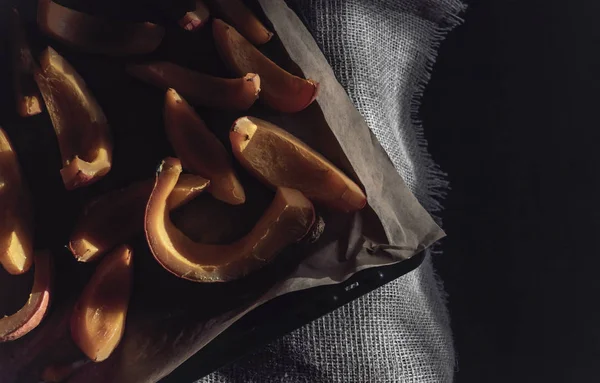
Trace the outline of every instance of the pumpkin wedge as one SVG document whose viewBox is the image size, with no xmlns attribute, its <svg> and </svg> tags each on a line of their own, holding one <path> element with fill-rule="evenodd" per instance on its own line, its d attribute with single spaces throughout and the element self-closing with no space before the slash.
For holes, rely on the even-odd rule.
<svg viewBox="0 0 600 383">
<path fill-rule="evenodd" d="M 92 277 L 84 289 L 72 312 L 70 324 L 71 335 L 74 341 L 87 357 L 95 362 L 100 362 L 108 358 L 118 345 L 124 333 L 133 275 L 132 252 L 131 248 L 127 246 L 120 246 L 104 258 L 95 271 Z"/>
<path fill-rule="evenodd" d="M 27 38 L 20 19 L 19 13 L 16 9 L 12 9 L 11 19 L 12 35 L 12 47 L 13 81 L 15 96 L 16 108 L 19 115 L 25 117 L 33 116 L 42 112 L 42 98 L 36 83 L 35 84 L 34 76 L 37 66 L 33 58 Z"/>
<path fill-rule="evenodd" d="M 253 44 L 258 45 L 264 44 L 271 40 L 273 33 L 267 29 L 264 25 L 242 1 L 238 0 L 208 0 L 208 3 L 218 16 L 224 19 L 233 26 L 248 40 Z"/>
<path fill-rule="evenodd" d="M 221 20 L 217 19 L 213 21 L 213 36 L 220 56 L 233 72 L 240 76 L 250 73 L 255 73 L 260 76 L 262 89 L 259 97 L 268 105 L 279 112 L 290 113 L 298 112 L 309 106 L 317 98 L 319 84 L 311 80 L 307 80 L 291 74 L 277 65 L 262 53 L 232 27 Z"/>
<path fill-rule="evenodd" d="M 353 212 L 361 209 L 367 204 L 367 199 L 361 188 L 333 164 L 296 137 L 271 123 L 254 117 L 243 117 L 235 121 L 230 132 L 230 139 L 234 156 L 247 170 L 271 188 L 286 187 L 297 189 L 310 199 L 325 206 L 344 212 Z"/>
<path fill-rule="evenodd" d="M 103 111 L 87 87 L 85 82 L 70 64 L 53 49 L 49 47 L 43 53 L 40 61 L 41 69 L 35 77 L 40 89 L 57 136 L 63 164 L 61 175 L 66 189 L 71 190 L 88 185 L 97 181 L 107 174 L 110 170 L 112 165 L 112 141 L 109 126 Z"/>
<path fill-rule="evenodd" d="M 154 180 L 150 179 L 145 181 L 135 183 L 123 189 L 108 193 L 91 202 L 85 209 L 78 222 L 70 238 L 68 247 L 78 261 L 83 262 L 90 262 L 94 261 L 116 246 L 127 241 L 136 234 L 143 231 L 143 225 L 146 205 L 153 188 Z M 183 175 L 168 198 L 169 209 L 174 210 L 191 200 L 208 187 L 209 181 L 199 176 Z"/>
<path fill-rule="evenodd" d="M 177 23 L 184 29 L 188 31 L 194 31 L 202 27 L 207 23 L 210 18 L 210 12 L 205 3 L 201 0 L 195 0 L 195 9 L 186 13 Z"/>
<path fill-rule="evenodd" d="M 288 245 L 295 243 L 302 239 L 312 227 L 315 217 L 313 204 L 295 189 L 279 188 L 270 206 L 247 235 L 228 245 L 210 245 L 194 242 L 177 228 L 166 213 L 168 196 L 176 184 L 182 169 L 180 160 L 168 157 L 163 162 L 157 175 L 155 186 L 147 206 L 145 221 L 146 237 L 150 248 L 157 261 L 166 269 L 178 277 L 198 282 L 222 282 L 238 279 L 260 268 L 269 262 Z"/>
<path fill-rule="evenodd" d="M 164 37 L 165 31 L 163 27 L 149 22 L 140 23 L 126 22 L 106 19 L 68 8 L 50 0 L 39 0 L 37 19 L 38 25 L 45 34 L 65 44 L 82 51 L 117 56 L 151 53 L 158 47 Z"/>
<path fill-rule="evenodd" d="M 175 90 L 171 89 L 166 92 L 165 103 L 165 126 L 168 138 L 184 168 L 192 173 L 207 178 L 211 181 L 209 190 L 214 197 L 220 200 L 233 205 L 243 204 L 246 198 L 244 190 L 232 167 L 231 157 L 223 145 L 209 129 L 204 122 L 191 107 Z"/>
<path fill-rule="evenodd" d="M 52 262 L 49 254 L 45 252 L 40 252 L 35 255 L 34 268 L 34 280 L 30 296 L 26 304 L 18 311 L 14 314 L 0 319 L 0 342 L 12 341 L 25 335 L 37 327 L 45 316 L 49 307 L 50 301 L 52 278 Z M 3 286 L 3 288 L 8 288 L 8 286 Z"/>
<path fill-rule="evenodd" d="M 169 62 L 154 62 L 145 64 L 133 64 L 128 66 L 127 71 L 133 76 L 145 82 L 164 90 L 173 88 L 194 105 L 229 110 L 248 110 L 259 97 L 260 89 L 260 77 L 252 73 L 247 74 L 240 78 L 232 79 L 220 78 L 193 71 Z"/>
<path fill-rule="evenodd" d="M 8 273 L 15 275 L 22 274 L 29 270 L 32 264 L 34 256 L 33 251 L 33 228 L 34 224 L 33 209 L 28 188 L 21 171 L 17 156 L 7 135 L 4 130 L 0 129 L 0 263 Z"/>
</svg>

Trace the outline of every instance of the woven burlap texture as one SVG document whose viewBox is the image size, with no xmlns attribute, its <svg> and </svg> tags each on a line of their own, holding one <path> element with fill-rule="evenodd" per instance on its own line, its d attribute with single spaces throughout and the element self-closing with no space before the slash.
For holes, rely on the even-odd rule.
<svg viewBox="0 0 600 383">
<path fill-rule="evenodd" d="M 305 22 L 330 63 L 338 79 L 381 143 L 404 180 L 425 208 L 432 214 L 438 213 L 446 185 L 442 174 L 427 153 L 421 125 L 418 118 L 418 104 L 442 39 L 459 21 L 457 15 L 464 9 L 459 0 L 289 0 L 289 4 Z M 388 382 L 452 382 L 455 358 L 449 322 L 442 290 L 435 276 L 429 255 L 420 268 L 267 346 L 241 361 L 218 371 L 200 381 L 204 383 L 247 382 L 365 383 Z"/>
</svg>

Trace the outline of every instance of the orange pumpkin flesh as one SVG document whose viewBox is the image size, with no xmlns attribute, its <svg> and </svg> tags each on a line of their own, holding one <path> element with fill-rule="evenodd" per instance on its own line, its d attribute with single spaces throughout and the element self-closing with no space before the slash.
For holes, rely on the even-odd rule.
<svg viewBox="0 0 600 383">
<path fill-rule="evenodd" d="M 15 275 L 22 274 L 29 270 L 33 262 L 33 207 L 30 199 L 29 190 L 22 175 L 17 156 L 6 133 L 0 128 L 0 263 L 8 273 Z"/>
<path fill-rule="evenodd" d="M 242 117 L 235 122 L 230 133 L 230 139 L 234 155 L 242 165 L 264 183 L 272 188 L 287 187 L 299 190 L 310 199 L 331 208 L 346 212 L 350 212 L 362 209 L 366 204 L 366 196 L 360 187 L 330 162 L 297 138 L 280 128 L 266 121 L 251 117 Z"/>
<path fill-rule="evenodd" d="M 279 188 L 271 205 L 248 234 L 235 242 L 225 245 L 209 245 L 195 242 L 183 234 L 172 222 L 168 214 L 166 201 L 182 170 L 180 160 L 168 157 L 163 162 L 157 175 L 156 183 L 147 207 L 145 221 L 145 229 L 147 241 L 156 260 L 167 270 L 179 277 L 198 282 L 219 282 L 235 280 L 256 270 L 268 263 L 285 247 L 302 239 L 312 226 L 315 216 L 312 204 L 299 192 L 293 189 Z"/>
<path fill-rule="evenodd" d="M 227 203 L 234 205 L 243 204 L 245 200 L 245 192 L 232 167 L 231 158 L 223 145 L 207 127 L 203 120 L 199 117 L 191 106 L 171 88 L 166 94 L 165 101 L 165 126 L 168 138 L 175 151 L 176 155 L 180 158 L 184 168 L 195 174 L 200 175 L 211 180 L 210 191 L 214 197 Z"/>
<path fill-rule="evenodd" d="M 130 185 L 126 188 L 108 193 L 88 205 L 79 220 L 70 238 L 68 247 L 78 261 L 83 262 L 95 261 L 101 256 L 118 245 L 127 241 L 136 234 L 142 231 L 145 211 L 147 202 L 153 187 L 154 180 L 147 180 Z M 194 198 L 208 187 L 210 182 L 201 177 L 190 175 L 183 175 L 179 180 L 168 199 L 170 210 L 176 209 Z"/>
<path fill-rule="evenodd" d="M 260 76 L 250 73 L 240 78 L 234 79 L 219 78 L 190 70 L 169 62 L 154 62 L 146 64 L 134 64 L 128 66 L 128 72 L 133 76 L 164 90 L 171 88 L 175 89 L 193 105 L 232 110 L 248 110 L 259 97 L 260 87 Z"/>
<path fill-rule="evenodd" d="M 50 0 L 39 0 L 37 19 L 38 25 L 45 34 L 71 47 L 87 52 L 104 54 L 117 56 L 150 53 L 158 47 L 164 36 L 165 31 L 163 27 L 150 23 L 133 23 L 110 20 L 94 16 L 72 9 L 63 6 Z"/>
<path fill-rule="evenodd" d="M 37 65 L 34 60 L 27 40 L 26 34 L 23 28 L 18 11 L 14 8 L 11 15 L 12 39 L 13 86 L 14 86 L 16 106 L 18 114 L 23 117 L 33 116 L 42 112 L 42 98 L 38 88 L 34 80 L 34 75 Z"/>
<path fill-rule="evenodd" d="M 260 76 L 262 89 L 259 97 L 274 109 L 286 113 L 293 113 L 301 111 L 310 105 L 316 98 L 318 94 L 318 83 L 295 76 L 284 70 L 264 55 L 232 27 L 219 19 L 213 21 L 213 35 L 219 54 L 224 62 L 229 66 L 231 70 L 241 76 L 247 73 L 256 73 Z"/>
<path fill-rule="evenodd" d="M 222 17 L 233 26 L 248 40 L 253 44 L 260 45 L 267 43 L 271 39 L 273 35 L 242 1 L 238 0 L 209 0 L 208 3 L 220 17 Z"/>
<path fill-rule="evenodd" d="M 110 171 L 112 160 L 112 143 L 109 126 L 104 113 L 94 97 L 89 91 L 84 81 L 77 73 L 71 65 L 52 48 L 47 48 L 41 56 L 41 71 L 36 74 L 36 80 L 40 88 L 56 133 L 62 158 L 63 166 L 61 173 L 65 187 L 69 190 L 85 186 L 97 181 Z"/>
<path fill-rule="evenodd" d="M 44 252 L 40 252 L 35 255 L 34 268 L 34 281 L 30 296 L 26 304 L 18 311 L 14 314 L 0 319 L 0 342 L 12 341 L 25 335 L 37 327 L 40 323 L 46 314 L 50 303 L 50 299 L 52 278 L 52 266 L 51 259 L 48 253 Z"/>
<path fill-rule="evenodd" d="M 127 311 L 129 303 L 133 273 L 132 252 L 128 246 L 120 246 L 104 258 L 97 268 L 94 274 L 84 289 L 72 312 L 70 324 L 71 336 L 79 348 L 94 362 L 99 362 L 108 358 L 118 345 L 124 333 Z"/>
</svg>

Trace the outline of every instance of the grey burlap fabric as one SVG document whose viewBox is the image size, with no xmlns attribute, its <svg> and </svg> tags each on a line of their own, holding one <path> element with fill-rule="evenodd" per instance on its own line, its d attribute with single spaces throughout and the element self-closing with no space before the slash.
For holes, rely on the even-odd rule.
<svg viewBox="0 0 600 383">
<path fill-rule="evenodd" d="M 341 83 L 380 141 L 405 181 L 426 208 L 433 213 L 439 210 L 439 199 L 446 186 L 438 169 L 427 154 L 417 114 L 417 106 L 436 54 L 437 46 L 446 33 L 459 22 L 457 15 L 464 7 L 458 0 L 289 0 L 289 5 L 297 11 L 315 37 Z M 435 278 L 430 258 L 425 263 L 417 270 L 382 288 L 300 329 L 240 362 L 223 369 L 200 381 L 205 383 L 230 382 L 305 382 L 309 383 L 330 382 L 451 382 L 455 363 L 451 333 L 442 290 Z"/>
</svg>

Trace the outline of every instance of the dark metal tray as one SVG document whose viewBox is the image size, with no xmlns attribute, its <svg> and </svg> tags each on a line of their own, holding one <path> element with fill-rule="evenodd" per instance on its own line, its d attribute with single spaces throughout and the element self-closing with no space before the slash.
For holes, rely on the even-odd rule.
<svg viewBox="0 0 600 383">
<path fill-rule="evenodd" d="M 425 256 L 423 252 L 403 262 L 389 266 L 361 271 L 345 282 L 337 285 L 319 287 L 283 296 L 267 303 L 249 313 L 165 378 L 160 382 L 171 383 L 193 382 L 228 364 L 277 339 L 402 276 L 416 269 L 423 261 Z"/>
</svg>

